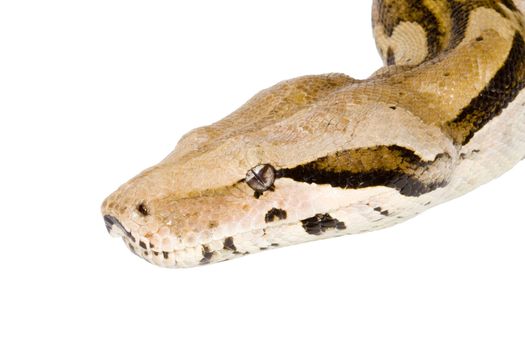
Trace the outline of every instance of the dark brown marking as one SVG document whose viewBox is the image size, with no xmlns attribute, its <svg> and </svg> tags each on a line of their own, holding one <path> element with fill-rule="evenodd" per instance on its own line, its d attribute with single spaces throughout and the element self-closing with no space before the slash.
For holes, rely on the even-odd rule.
<svg viewBox="0 0 525 350">
<path fill-rule="evenodd" d="M 287 213 L 285 210 L 274 208 L 272 208 L 265 216 L 265 222 L 268 223 L 273 222 L 277 220 L 285 220 L 287 217 Z"/>
<path fill-rule="evenodd" d="M 427 59 L 435 57 L 445 47 L 445 39 L 446 33 L 435 14 L 426 7 L 421 0 L 406 0 L 402 1 L 396 0 L 380 0 L 376 2 L 377 6 L 374 11 L 375 21 L 381 23 L 387 36 L 391 37 L 396 27 L 402 22 L 413 22 L 417 23 L 425 30 L 427 39 L 428 54 Z M 387 65 L 389 55 L 387 51 Z"/>
<path fill-rule="evenodd" d="M 441 5 L 444 6 L 442 10 L 429 6 L 427 7 L 424 1 L 420 0 L 376 0 L 374 8 L 374 22 L 380 23 L 383 27 L 387 36 L 392 36 L 396 28 L 400 23 L 405 22 L 417 23 L 425 30 L 427 39 L 428 54 L 425 60 L 431 59 L 437 56 L 442 51 L 452 49 L 456 47 L 464 40 L 466 32 L 470 19 L 470 15 L 472 11 L 478 8 L 483 7 L 491 9 L 497 12 L 503 17 L 509 19 L 508 15 L 501 5 L 505 6 L 512 11 L 519 11 L 513 1 L 509 0 L 472 0 L 468 1 L 456 0 L 444 0 Z M 388 51 L 381 54 L 385 59 L 388 65 L 391 65 Z"/>
<path fill-rule="evenodd" d="M 163 255 L 164 259 L 168 259 L 169 257 L 169 252 L 163 251 Z"/>
<path fill-rule="evenodd" d="M 224 241 L 224 243 L 223 248 L 226 250 L 234 251 L 234 253 L 237 249 L 234 243 L 233 237 L 227 237 Z"/>
<path fill-rule="evenodd" d="M 134 243 L 136 243 L 136 239 L 130 232 L 126 231 L 126 236 Z"/>
<path fill-rule="evenodd" d="M 447 124 L 448 130 L 453 137 L 456 143 L 464 145 L 468 143 L 476 133 L 495 117 L 501 114 L 504 109 L 512 102 L 525 87 L 525 43 L 523 37 L 517 32 L 514 38 L 512 47 L 505 62 L 485 88 L 460 113 L 455 119 Z"/>
<path fill-rule="evenodd" d="M 452 28 L 451 29 L 451 37 L 447 48 L 452 49 L 458 46 L 462 42 L 465 37 L 466 31 L 470 17 L 470 10 L 464 5 L 455 0 L 448 0 L 449 5 L 451 9 Z"/>
<path fill-rule="evenodd" d="M 395 55 L 393 50 L 390 46 L 387 51 L 386 61 L 387 65 L 395 65 L 396 63 Z"/>
<path fill-rule="evenodd" d="M 142 241 L 140 241 L 139 244 L 140 247 L 144 249 L 147 249 L 147 245 Z"/>
<path fill-rule="evenodd" d="M 203 257 L 200 262 L 202 264 L 208 264 L 213 256 L 214 252 L 210 251 L 209 247 L 205 245 L 202 246 L 202 251 Z"/>
<path fill-rule="evenodd" d="M 217 228 L 219 225 L 220 224 L 216 221 L 210 221 L 208 224 L 208 228 L 211 229 Z"/>
<path fill-rule="evenodd" d="M 428 184 L 418 178 L 419 174 L 423 173 L 437 162 L 450 160 L 450 156 L 443 154 L 438 155 L 434 161 L 424 161 L 411 150 L 398 146 L 377 146 L 377 147 L 354 149 L 339 152 L 296 167 L 278 171 L 278 177 L 290 178 L 296 181 L 312 184 L 328 185 L 345 189 L 357 189 L 378 186 L 383 186 L 397 189 L 402 195 L 416 197 L 446 185 L 446 180 L 436 179 Z"/>
<path fill-rule="evenodd" d="M 518 12 L 519 10 L 516 6 L 512 0 L 501 0 L 502 4 L 506 6 L 509 9 L 513 11 Z"/>
<path fill-rule="evenodd" d="M 389 216 L 389 212 L 388 210 L 384 210 L 380 207 L 376 207 L 375 209 L 374 207 L 374 211 L 379 212 L 381 215 L 385 216 Z"/>
<path fill-rule="evenodd" d="M 449 44 L 447 48 L 451 49 L 456 47 L 464 40 L 466 32 L 470 19 L 470 13 L 477 8 L 483 7 L 491 9 L 499 13 L 504 18 L 508 18 L 507 13 L 501 8 L 500 4 L 504 5 L 512 11 L 517 11 L 516 7 L 511 1 L 501 0 L 503 1 L 495 0 L 473 0 L 465 2 L 454 0 L 447 0 L 450 8 L 450 15 L 452 20 L 451 37 Z"/>
<path fill-rule="evenodd" d="M 328 230 L 333 229 L 342 230 L 346 229 L 346 225 L 338 220 L 333 218 L 328 214 L 317 214 L 316 216 L 302 220 L 301 220 L 303 228 L 308 234 L 315 235 L 320 235 Z"/>
</svg>

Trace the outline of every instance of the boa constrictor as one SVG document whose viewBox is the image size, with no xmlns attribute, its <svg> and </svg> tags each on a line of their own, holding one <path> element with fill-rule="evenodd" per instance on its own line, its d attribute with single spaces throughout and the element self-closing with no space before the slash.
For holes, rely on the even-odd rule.
<svg viewBox="0 0 525 350">
<path fill-rule="evenodd" d="M 285 81 L 261 92 L 229 116 L 212 125 L 193 130 L 181 139 L 172 153 L 160 163 L 146 170 L 122 186 L 104 201 L 102 210 L 109 233 L 121 237 L 134 253 L 152 263 L 167 267 L 187 267 L 222 261 L 271 248 L 331 237 L 380 229 L 401 222 L 433 206 L 461 195 L 506 172 L 525 156 L 525 51 L 524 0 L 375 0 L 373 7 L 374 35 L 385 66 L 365 80 L 356 80 L 342 74 L 307 76 Z"/>
</svg>

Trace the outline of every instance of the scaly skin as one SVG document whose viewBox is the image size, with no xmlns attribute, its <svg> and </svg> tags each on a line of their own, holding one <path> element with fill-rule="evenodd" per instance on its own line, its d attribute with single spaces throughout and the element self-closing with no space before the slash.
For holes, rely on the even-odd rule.
<svg viewBox="0 0 525 350">
<path fill-rule="evenodd" d="M 379 51 L 387 65 L 368 79 L 359 81 L 342 74 L 308 76 L 285 81 L 261 92 L 228 117 L 212 125 L 194 130 L 182 138 L 173 152 L 161 162 L 130 180 L 104 201 L 102 209 L 110 233 L 121 237 L 136 254 L 157 265 L 185 267 L 225 260 L 266 249 L 335 236 L 369 231 L 389 226 L 407 219 L 431 207 L 467 192 L 507 171 L 525 155 L 525 48 L 523 16 L 518 7 L 523 9 L 524 2 L 477 0 L 380 0 L 374 2 L 373 15 L 374 31 Z M 258 172 L 266 164 L 265 173 Z"/>
</svg>

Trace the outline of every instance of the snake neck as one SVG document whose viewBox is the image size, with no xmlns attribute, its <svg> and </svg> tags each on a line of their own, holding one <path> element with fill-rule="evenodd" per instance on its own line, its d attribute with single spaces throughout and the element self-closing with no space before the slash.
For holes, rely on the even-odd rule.
<svg viewBox="0 0 525 350">
<path fill-rule="evenodd" d="M 525 12 L 525 0 L 514 1 L 510 0 L 374 0 L 373 13 L 374 34 L 379 52 L 386 66 L 399 65 L 418 65 L 424 62 L 435 58 L 442 54 L 453 50 L 462 44 L 476 39 L 480 32 L 491 30 L 497 31 L 503 34 L 506 30 L 511 38 L 517 30 L 522 36 L 524 32 L 523 10 Z"/>
</svg>

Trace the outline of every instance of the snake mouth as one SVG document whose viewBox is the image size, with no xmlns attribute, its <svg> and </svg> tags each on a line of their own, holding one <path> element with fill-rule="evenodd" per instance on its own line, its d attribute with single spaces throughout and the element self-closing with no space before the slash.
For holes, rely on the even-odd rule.
<svg viewBox="0 0 525 350">
<path fill-rule="evenodd" d="M 139 257 L 154 265 L 167 268 L 184 268 L 200 266 L 235 259 L 246 255 L 299 243 L 325 238 L 343 235 L 345 231 L 334 220 L 330 221 L 328 226 L 317 231 L 312 222 L 302 223 L 290 223 L 226 235 L 220 235 L 213 239 L 202 241 L 196 240 L 190 245 L 184 244 L 176 238 L 172 237 L 170 242 L 159 241 L 145 237 L 141 237 L 136 234 L 125 229 L 116 218 L 109 216 L 104 216 L 108 231 L 112 236 L 121 237 L 130 251 Z M 172 239 L 178 240 L 176 244 Z"/>
<path fill-rule="evenodd" d="M 146 245 L 144 242 L 140 241 L 138 244 L 127 236 L 123 236 L 122 238 L 125 244 L 133 254 L 155 265 L 163 267 L 172 268 L 178 267 L 175 257 L 176 257 L 177 250 L 169 251 L 160 251 L 154 250 L 154 246 L 151 244 Z"/>
<path fill-rule="evenodd" d="M 120 237 L 131 252 L 137 256 L 155 265 L 168 268 L 185 267 L 191 267 L 228 260 L 248 254 L 248 252 L 241 252 L 234 246 L 232 237 L 222 239 L 218 239 L 214 241 L 180 249 L 161 249 L 150 241 L 138 237 L 128 230 L 113 216 L 105 214 L 104 219 L 108 233 L 113 237 Z"/>
<path fill-rule="evenodd" d="M 113 216 L 109 215 L 105 215 L 104 218 L 105 225 L 108 232 L 112 237 L 126 237 L 134 243 L 138 240 L 133 236 L 131 232 L 126 229 L 120 222 L 120 221 Z"/>
<path fill-rule="evenodd" d="M 120 221 L 113 216 L 109 215 L 105 215 L 104 220 L 108 233 L 113 237 L 121 237 L 131 252 L 153 264 L 165 267 L 176 267 L 175 255 L 176 251 L 159 251 L 155 250 L 155 247 L 151 242 L 147 243 L 138 239 L 120 223 Z"/>
<path fill-rule="evenodd" d="M 250 252 L 246 251 L 242 252 L 227 246 L 220 246 L 222 247 L 213 251 L 211 245 L 223 244 L 224 239 L 218 240 L 205 244 L 200 244 L 194 247 L 189 247 L 184 249 L 164 250 L 160 251 L 151 243 L 146 244 L 142 241 L 134 241 L 127 236 L 122 236 L 124 243 L 132 253 L 141 258 L 154 265 L 167 268 L 186 268 L 207 265 L 211 263 L 215 263 L 230 260 L 253 253 L 254 251 Z M 277 244 L 269 247 L 260 247 L 258 251 L 264 250 L 270 248 L 277 247 Z"/>
</svg>

